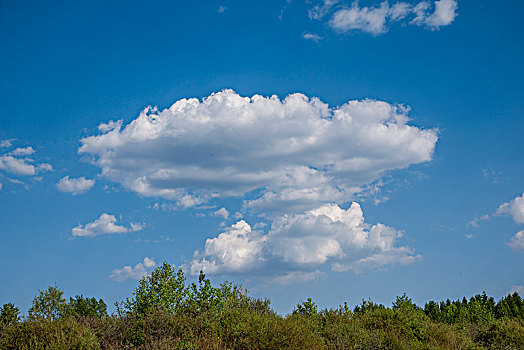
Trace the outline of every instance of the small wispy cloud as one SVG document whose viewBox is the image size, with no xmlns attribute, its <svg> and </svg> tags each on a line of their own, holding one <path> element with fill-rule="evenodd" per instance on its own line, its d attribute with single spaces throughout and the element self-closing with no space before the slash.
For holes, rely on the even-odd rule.
<svg viewBox="0 0 524 350">
<path fill-rule="evenodd" d="M 522 296 L 524 296 L 524 286 L 520 285 L 514 285 L 508 290 L 507 294 L 512 294 L 516 292 Z"/>
<path fill-rule="evenodd" d="M 316 5 L 307 11 L 310 19 L 317 19 L 317 20 L 321 19 L 326 15 L 327 15 L 333 6 L 340 2 L 340 0 L 324 0 L 322 5 Z"/>
<path fill-rule="evenodd" d="M 132 279 L 135 280 L 139 280 L 143 277 L 149 274 L 152 268 L 156 266 L 156 262 L 152 259 L 146 256 L 142 262 L 137 264 L 133 267 L 128 265 L 120 269 L 114 269 L 109 278 L 117 282 L 121 282 Z"/>
<path fill-rule="evenodd" d="M 70 176 L 66 176 L 60 180 L 56 185 L 57 189 L 62 192 L 66 192 L 75 195 L 84 193 L 88 191 L 93 187 L 95 183 L 95 179 L 86 179 L 85 177 L 73 178 L 68 177 Z"/>
<path fill-rule="evenodd" d="M 222 5 L 220 5 L 217 11 L 218 13 L 222 13 L 226 11 L 227 7 L 226 7 Z"/>
<path fill-rule="evenodd" d="M 449 25 L 453 22 L 457 15 L 458 4 L 456 0 L 438 0 L 431 3 L 428 1 L 422 1 L 414 5 L 404 2 L 398 2 L 391 4 L 386 0 L 374 5 L 361 7 L 358 1 L 354 1 L 350 7 L 337 6 L 338 8 L 329 21 L 329 25 L 335 30 L 341 32 L 359 31 L 376 36 L 386 33 L 392 23 L 404 21 L 403 25 L 410 25 L 421 26 L 431 30 L 438 30 L 440 27 Z M 338 0 L 324 0 L 322 5 L 317 5 L 311 8 L 308 12 L 309 18 L 320 20 L 326 16 L 339 2 Z"/>
<path fill-rule="evenodd" d="M 520 252 L 524 252 L 524 230 L 520 230 L 522 231 L 517 232 L 507 244 L 513 251 Z"/>
<path fill-rule="evenodd" d="M 8 153 L 0 154 L 0 170 L 14 175 L 29 176 L 33 176 L 40 172 L 52 171 L 53 169 L 52 165 L 48 163 L 39 163 L 32 158 L 27 157 L 36 153 L 32 146 L 27 147 L 20 147 Z M 11 147 L 14 139 L 0 141 L 0 148 Z"/>
<path fill-rule="evenodd" d="M 316 270 L 311 272 L 296 271 L 292 271 L 283 275 L 273 278 L 272 281 L 273 283 L 281 285 L 288 285 L 296 283 L 303 283 L 312 281 L 317 280 L 321 277 L 327 275 L 320 271 Z"/>
<path fill-rule="evenodd" d="M 7 148 L 12 146 L 12 142 L 16 140 L 14 139 L 8 139 L 4 140 L 0 140 L 0 148 Z"/>
<path fill-rule="evenodd" d="M 113 215 L 105 213 L 102 213 L 99 218 L 92 222 L 84 225 L 80 225 L 72 229 L 73 236 L 92 237 L 104 234 L 121 234 L 126 233 L 132 231 L 138 231 L 143 229 L 144 224 L 136 223 L 131 223 L 129 228 L 116 224 L 117 218 Z"/>
<path fill-rule="evenodd" d="M 480 221 L 484 221 L 489 220 L 490 216 L 486 214 L 479 217 L 474 218 L 473 220 L 469 221 L 467 226 L 470 227 L 476 228 L 480 227 Z"/>
<path fill-rule="evenodd" d="M 21 148 L 17 148 L 11 152 L 10 153 L 11 155 L 18 156 L 24 156 L 31 155 L 35 153 L 35 151 L 30 145 L 29 147 Z"/>
<path fill-rule="evenodd" d="M 312 33 L 306 32 L 302 34 L 303 38 L 307 40 L 311 40 L 317 43 L 324 39 L 323 38 L 323 37 L 315 33 Z"/>
<path fill-rule="evenodd" d="M 228 219 L 230 214 L 227 210 L 226 208 L 221 208 L 213 213 L 214 216 L 218 216 L 221 217 L 225 220 L 227 220 Z"/>
</svg>

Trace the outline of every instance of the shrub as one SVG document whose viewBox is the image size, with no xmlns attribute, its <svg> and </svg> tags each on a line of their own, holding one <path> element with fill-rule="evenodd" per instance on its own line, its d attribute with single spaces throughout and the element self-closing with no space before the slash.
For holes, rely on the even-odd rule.
<svg viewBox="0 0 524 350">
<path fill-rule="evenodd" d="M 81 325 L 71 318 L 64 318 L 52 321 L 47 319 L 32 320 L 12 325 L 6 329 L 0 339 L 0 349 L 7 349 L 34 350 L 47 349 L 65 350 L 68 349 L 88 350 L 100 348 L 97 338 L 91 329 Z"/>
<path fill-rule="evenodd" d="M 134 299 L 126 299 L 124 306 L 127 312 L 137 315 L 144 315 L 158 309 L 164 309 L 175 313 L 179 308 L 184 300 L 187 296 L 187 292 L 185 286 L 185 276 L 180 268 L 177 272 L 169 263 L 165 262 L 160 266 L 151 272 L 151 274 L 142 278 L 139 282 L 138 287 L 133 291 Z"/>
<path fill-rule="evenodd" d="M 79 297 L 78 295 L 74 298 L 70 298 L 69 302 L 65 308 L 64 314 L 68 316 L 81 317 L 92 317 L 99 318 L 108 316 L 106 303 L 101 299 L 97 300 L 94 298 L 87 298 L 80 295 Z"/>
<path fill-rule="evenodd" d="M 11 303 L 7 303 L 0 307 L 0 326 L 5 326 L 17 323 L 20 319 L 19 315 L 20 311 L 19 308 L 15 307 L 15 305 Z"/>
<path fill-rule="evenodd" d="M 55 285 L 53 286 L 49 286 L 47 290 L 39 290 L 37 295 L 34 296 L 31 308 L 28 310 L 29 318 L 34 320 L 37 319 L 43 319 L 52 320 L 60 317 L 64 314 L 66 306 L 66 301 L 63 297 L 64 292 Z"/>
</svg>

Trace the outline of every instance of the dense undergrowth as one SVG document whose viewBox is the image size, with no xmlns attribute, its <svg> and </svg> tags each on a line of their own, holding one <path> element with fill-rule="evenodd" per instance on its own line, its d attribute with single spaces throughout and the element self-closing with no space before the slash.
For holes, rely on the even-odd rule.
<svg viewBox="0 0 524 350">
<path fill-rule="evenodd" d="M 226 283 L 214 288 L 202 273 L 198 282 L 187 285 L 184 274 L 165 263 L 140 281 L 132 298 L 117 304 L 117 312 L 108 316 L 106 304 L 101 300 L 79 296 L 65 300 L 59 287 L 52 286 L 36 295 L 26 318 L 20 319 L 18 309 L 11 303 L 0 308 L 0 349 L 524 349 L 524 302 L 517 293 L 503 298 L 497 302 L 484 294 L 463 300 L 426 303 L 424 307 L 417 306 L 405 295 L 396 298 L 390 308 L 366 300 L 351 310 L 346 304 L 333 309 L 319 310 L 311 298 L 299 304 L 291 314 L 282 317 L 273 311 L 268 300 L 252 298 L 238 285 Z"/>
</svg>

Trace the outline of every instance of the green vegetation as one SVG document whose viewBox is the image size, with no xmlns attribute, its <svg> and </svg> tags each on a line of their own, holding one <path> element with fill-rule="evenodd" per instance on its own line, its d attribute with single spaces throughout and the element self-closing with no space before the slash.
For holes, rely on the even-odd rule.
<svg viewBox="0 0 524 350">
<path fill-rule="evenodd" d="M 80 295 L 66 301 L 61 290 L 55 285 L 37 293 L 26 318 L 20 319 L 19 309 L 9 302 L 0 308 L 0 349 L 524 349 L 524 301 L 516 292 L 497 301 L 483 293 L 468 299 L 440 302 L 428 301 L 423 308 L 418 306 L 406 295 L 398 296 L 390 307 L 364 300 L 352 310 L 345 304 L 334 309 L 320 310 L 311 297 L 298 304 L 290 315 L 280 316 L 271 309 L 269 300 L 250 297 L 246 291 L 234 283 L 224 283 L 215 288 L 202 272 L 197 283 L 186 284 L 186 276 L 165 262 L 148 276 L 141 279 L 131 298 L 117 304 L 116 314 L 108 315 L 105 301 Z"/>
</svg>

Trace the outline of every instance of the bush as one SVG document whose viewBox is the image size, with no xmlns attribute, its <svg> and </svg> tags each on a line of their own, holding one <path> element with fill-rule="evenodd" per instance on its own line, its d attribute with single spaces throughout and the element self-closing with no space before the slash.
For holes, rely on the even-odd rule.
<svg viewBox="0 0 524 350">
<path fill-rule="evenodd" d="M 65 318 L 51 321 L 46 319 L 32 320 L 12 325 L 5 330 L 0 338 L 0 349 L 25 349 L 30 350 L 51 349 L 62 350 L 71 349 L 88 350 L 100 348 L 99 343 L 97 338 L 91 329 L 78 323 L 73 318 Z"/>
<path fill-rule="evenodd" d="M 19 308 L 15 307 L 15 305 L 11 303 L 7 303 L 0 307 L 0 326 L 6 326 L 17 323 L 20 319 L 19 315 L 20 311 Z"/>
<path fill-rule="evenodd" d="M 280 316 L 271 309 L 269 300 L 253 298 L 239 285 L 227 281 L 215 288 L 201 271 L 197 282 L 185 286 L 186 278 L 181 270 L 164 263 L 147 276 L 141 279 L 132 299 L 116 306 L 123 305 L 124 309 L 117 308 L 117 314 L 109 316 L 103 299 L 88 298 L 78 295 L 66 302 L 60 289 L 55 285 L 35 295 L 27 320 L 20 322 L 19 309 L 9 302 L 0 308 L 0 349 L 399 349 L 524 349 L 524 336 L 523 299 L 515 293 L 501 299 L 498 303 L 484 293 L 468 299 L 440 302 L 430 301 L 421 309 L 405 294 L 396 298 L 391 307 L 364 300 L 351 311 L 346 302 L 336 309 L 320 310 L 311 297 L 298 304 L 290 315 Z"/>
<path fill-rule="evenodd" d="M 474 337 L 476 342 L 488 349 L 524 349 L 524 325 L 522 321 L 516 320 L 509 320 L 505 319 L 503 320 L 495 320 L 486 325 L 485 325 L 478 330 Z"/>
<path fill-rule="evenodd" d="M 127 299 L 124 303 L 124 307 L 128 313 L 132 313 L 136 315 L 145 315 L 158 309 L 164 309 L 175 313 L 179 308 L 184 300 L 187 296 L 187 292 L 185 286 L 185 276 L 180 268 L 177 272 L 169 263 L 165 262 L 160 266 L 152 271 L 151 275 L 146 276 L 141 279 L 137 288 L 135 288 L 133 299 Z"/>
<path fill-rule="evenodd" d="M 34 296 L 31 307 L 28 312 L 29 318 L 33 320 L 42 319 L 52 320 L 63 316 L 66 306 L 66 301 L 63 297 L 64 292 L 55 285 L 53 286 L 49 286 L 47 290 L 39 290 L 37 295 Z"/>
<path fill-rule="evenodd" d="M 68 316 L 79 317 L 92 317 L 99 318 L 108 316 L 106 303 L 101 299 L 97 300 L 94 298 L 87 298 L 80 295 L 79 297 L 78 295 L 74 298 L 70 298 L 69 303 L 65 307 L 64 314 Z"/>
</svg>

